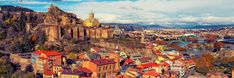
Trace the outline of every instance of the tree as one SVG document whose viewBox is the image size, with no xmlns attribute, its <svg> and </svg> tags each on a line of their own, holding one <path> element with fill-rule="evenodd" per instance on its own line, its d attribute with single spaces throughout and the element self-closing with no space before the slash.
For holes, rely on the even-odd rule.
<svg viewBox="0 0 234 78">
<path fill-rule="evenodd" d="M 31 64 L 27 66 L 26 67 L 26 72 L 33 72 L 34 70 L 32 65 Z"/>
<path fill-rule="evenodd" d="M 15 72 L 15 73 L 11 75 L 11 78 L 35 78 L 36 76 L 33 72 L 19 71 Z"/>
<path fill-rule="evenodd" d="M 25 27 L 27 18 L 25 12 L 20 12 L 20 15 L 17 21 L 18 25 L 17 30 L 20 31 L 25 31 Z"/>
<path fill-rule="evenodd" d="M 0 40 L 2 40 L 6 38 L 7 36 L 7 35 L 6 31 L 0 31 Z"/>
<path fill-rule="evenodd" d="M 2 76 L 8 78 L 9 78 L 9 77 L 13 72 L 13 68 L 10 62 L 9 63 L 9 58 L 7 57 L 1 57 L 0 60 L 0 76 Z"/>
<path fill-rule="evenodd" d="M 44 32 L 38 31 L 37 33 L 39 34 L 35 34 L 39 37 L 38 38 L 36 42 L 38 44 L 44 44 L 44 42 L 45 42 L 47 38 L 46 39 L 46 34 Z"/>
<path fill-rule="evenodd" d="M 11 15 L 9 11 L 6 12 L 8 13 L 3 13 L 3 14 L 2 18 L 4 22 L 6 20 L 13 17 L 12 13 Z"/>
<path fill-rule="evenodd" d="M 209 54 L 204 54 L 199 58 L 197 58 L 199 59 L 193 58 L 195 60 L 196 68 L 197 71 L 202 73 L 206 73 L 210 71 L 208 70 L 211 70 L 214 65 L 215 59 L 212 55 L 208 53 Z"/>
</svg>

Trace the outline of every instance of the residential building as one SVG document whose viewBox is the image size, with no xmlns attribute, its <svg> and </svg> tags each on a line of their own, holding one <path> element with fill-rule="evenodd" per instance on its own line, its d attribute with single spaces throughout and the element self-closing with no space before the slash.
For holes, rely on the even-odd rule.
<svg viewBox="0 0 234 78">
<path fill-rule="evenodd" d="M 149 71 L 144 73 L 143 72 L 142 78 L 161 78 L 160 73 L 158 73 L 154 71 Z"/>
<path fill-rule="evenodd" d="M 57 51 L 53 51 L 39 50 L 40 51 L 36 51 L 32 53 L 32 63 L 34 68 L 34 72 L 37 73 L 44 73 L 50 71 L 54 73 L 57 72 L 59 69 L 59 67 L 56 66 L 60 66 L 61 66 L 61 53 Z M 57 67 L 53 68 L 53 66 L 55 66 Z M 55 70 L 53 69 L 57 69 Z M 52 71 L 54 70 L 54 72 Z"/>
<path fill-rule="evenodd" d="M 74 69 L 70 68 L 63 68 L 63 69 L 60 76 L 58 77 L 63 78 L 91 78 L 92 72 L 93 71 L 88 70 L 90 69 L 84 68 L 78 68 Z"/>
<path fill-rule="evenodd" d="M 141 72 L 146 72 L 152 70 L 157 71 L 155 72 L 161 73 L 162 68 L 159 66 L 160 65 L 152 62 L 149 63 L 143 64 L 137 66 L 138 71 Z"/>
<path fill-rule="evenodd" d="M 104 78 L 108 75 L 114 73 L 115 68 L 116 66 L 116 62 L 114 60 L 106 59 L 95 59 L 93 60 L 89 60 L 82 63 L 82 67 L 85 67 L 92 71 L 93 75 L 92 73 L 92 78 Z"/>
</svg>

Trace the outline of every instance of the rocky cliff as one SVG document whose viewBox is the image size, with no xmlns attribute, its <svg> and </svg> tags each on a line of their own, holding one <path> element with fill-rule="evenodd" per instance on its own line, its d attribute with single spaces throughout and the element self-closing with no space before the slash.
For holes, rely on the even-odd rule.
<svg viewBox="0 0 234 78">
<path fill-rule="evenodd" d="M 77 18 L 75 14 L 65 12 L 57 7 L 53 5 L 51 5 L 48 9 L 48 13 L 46 13 L 46 16 L 44 22 L 46 24 L 50 24 L 54 25 L 52 24 L 59 25 L 74 25 L 82 22 L 81 21 L 81 20 Z"/>
</svg>

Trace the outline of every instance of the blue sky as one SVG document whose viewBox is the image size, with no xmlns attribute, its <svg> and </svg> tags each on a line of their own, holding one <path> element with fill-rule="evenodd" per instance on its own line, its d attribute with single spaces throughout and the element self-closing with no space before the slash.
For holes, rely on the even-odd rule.
<svg viewBox="0 0 234 78">
<path fill-rule="evenodd" d="M 35 11 L 46 12 L 50 4 L 54 4 L 63 10 L 69 12 L 76 14 L 79 18 L 85 19 L 90 11 L 92 11 L 95 13 L 95 17 L 98 18 L 101 22 L 108 23 L 141 23 L 150 24 L 171 25 L 169 24 L 184 25 L 195 24 L 199 25 L 222 24 L 234 24 L 234 0 L 59 0 L 55 1 L 43 0 L 25 0 L 20 4 L 19 4 L 18 0 L 0 0 L 0 5 L 9 5 L 22 6 L 35 10 Z"/>
</svg>

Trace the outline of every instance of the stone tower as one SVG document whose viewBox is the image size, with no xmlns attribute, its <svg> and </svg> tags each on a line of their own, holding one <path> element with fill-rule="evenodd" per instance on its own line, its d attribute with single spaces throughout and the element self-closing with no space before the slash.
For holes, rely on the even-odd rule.
<svg viewBox="0 0 234 78">
<path fill-rule="evenodd" d="M 49 26 L 46 31 L 48 36 L 47 35 L 48 39 L 47 37 L 48 41 L 56 41 L 59 37 L 59 32 L 58 34 L 59 30 L 59 27 L 57 26 Z"/>
<path fill-rule="evenodd" d="M 32 29 L 32 24 L 30 23 L 26 23 L 26 32 L 29 33 L 30 33 L 31 27 Z"/>
</svg>

